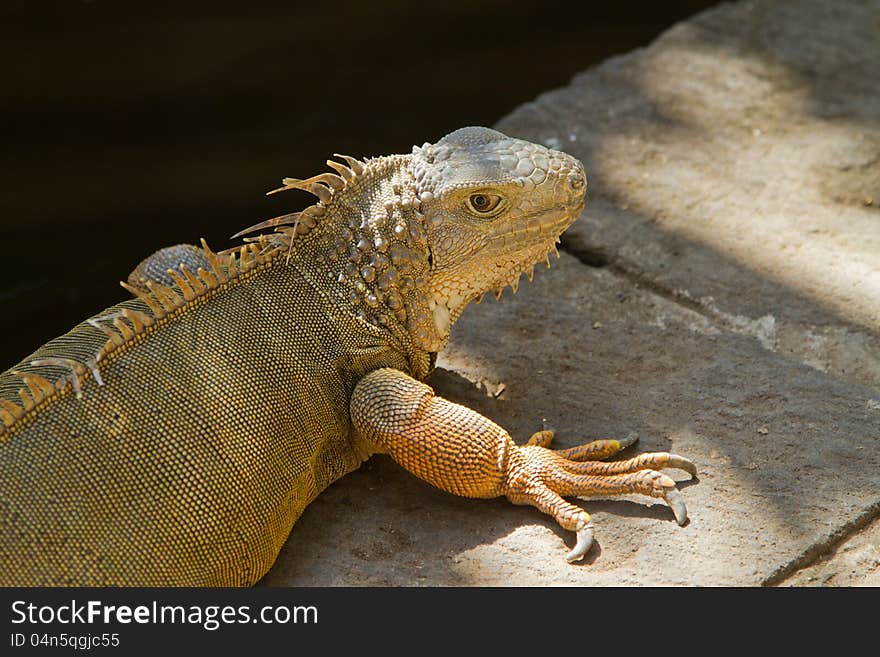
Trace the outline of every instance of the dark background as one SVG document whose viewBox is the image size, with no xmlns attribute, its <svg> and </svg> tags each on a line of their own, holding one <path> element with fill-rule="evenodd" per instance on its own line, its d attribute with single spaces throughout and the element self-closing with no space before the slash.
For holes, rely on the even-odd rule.
<svg viewBox="0 0 880 657">
<path fill-rule="evenodd" d="M 308 197 L 295 192 L 267 198 L 263 195 L 285 176 L 306 176 L 326 170 L 322 162 L 335 151 L 360 157 L 402 152 L 465 125 L 490 125 L 517 106 L 606 58 L 646 44 L 672 24 L 716 3 L 704 0 L 523 2 L 494 0 L 467 2 L 302 2 L 75 0 L 48 2 L 3 0 L 0 4 L 0 65 L 2 72 L 0 174 L 0 370 L 12 366 L 43 343 L 128 295 L 117 285 L 142 258 L 162 246 L 206 238 L 217 250 L 230 246 L 229 235 L 264 218 L 302 207 Z"/>
</svg>

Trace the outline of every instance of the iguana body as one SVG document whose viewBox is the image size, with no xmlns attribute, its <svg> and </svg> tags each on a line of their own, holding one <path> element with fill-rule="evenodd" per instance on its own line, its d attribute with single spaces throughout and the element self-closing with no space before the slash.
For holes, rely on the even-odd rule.
<svg viewBox="0 0 880 657">
<path fill-rule="evenodd" d="M 511 284 L 543 258 L 583 207 L 585 180 L 581 164 L 569 156 L 483 128 L 465 128 L 409 154 L 331 164 L 338 174 L 322 174 L 306 181 L 285 179 L 285 187 L 309 190 L 321 200 L 307 209 L 253 227 L 270 229 L 236 252 L 215 254 L 206 247 L 174 247 L 158 252 L 134 271 L 127 286 L 137 297 L 109 309 L 46 345 L 0 377 L 0 585 L 248 585 L 266 573 L 304 507 L 325 488 L 374 453 L 386 452 L 420 477 L 456 494 L 477 497 L 504 495 L 515 502 L 533 504 L 579 535 L 570 559 L 581 558 L 592 540 L 588 514 L 559 495 L 638 492 L 668 499 L 681 523 L 686 515 L 673 481 L 649 468 L 694 466 L 673 454 L 651 454 L 618 463 L 598 463 L 623 445 L 608 440 L 557 453 L 546 449 L 551 434 L 540 432 L 524 447 L 516 447 L 502 428 L 471 410 L 434 396 L 424 380 L 465 304 L 487 292 Z"/>
</svg>

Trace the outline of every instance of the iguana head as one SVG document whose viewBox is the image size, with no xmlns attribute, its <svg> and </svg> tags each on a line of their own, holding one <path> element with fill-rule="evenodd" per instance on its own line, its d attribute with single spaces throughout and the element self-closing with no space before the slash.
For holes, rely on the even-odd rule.
<svg viewBox="0 0 880 657">
<path fill-rule="evenodd" d="M 578 160 L 562 152 L 510 137 L 489 128 L 470 127 L 457 130 L 437 142 L 413 148 L 412 168 L 426 232 L 430 263 L 426 294 L 437 333 L 444 337 L 467 303 L 490 291 L 500 294 L 503 287 L 509 285 L 516 291 L 521 274 L 526 273 L 531 278 L 535 263 L 542 261 L 553 251 L 560 235 L 581 213 L 585 202 L 586 179 L 583 166 Z"/>
<path fill-rule="evenodd" d="M 358 160 L 349 156 L 339 156 L 346 163 L 327 161 L 337 173 L 323 173 L 307 179 L 285 178 L 283 189 L 307 190 L 321 200 L 304 210 L 268 220 L 242 231 L 239 235 L 272 227 L 282 235 L 247 238 L 260 244 L 260 252 L 284 251 L 291 266 L 303 271 L 326 270 L 321 283 L 339 306 L 367 323 L 407 335 L 420 351 L 436 352 L 446 343 L 451 325 L 470 301 L 509 285 L 516 290 L 522 272 L 531 278 L 533 266 L 553 252 L 560 234 L 578 217 L 584 205 L 586 181 L 582 163 L 569 155 L 486 128 L 470 127 L 455 131 L 435 143 L 413 148 L 413 153 Z"/>
</svg>

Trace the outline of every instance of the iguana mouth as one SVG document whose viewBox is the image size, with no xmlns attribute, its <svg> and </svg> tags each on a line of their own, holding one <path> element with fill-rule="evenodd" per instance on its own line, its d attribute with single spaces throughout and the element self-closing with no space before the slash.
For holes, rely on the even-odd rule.
<svg viewBox="0 0 880 657">
<path fill-rule="evenodd" d="M 528 235 L 557 237 L 578 218 L 584 206 L 583 201 L 579 204 L 549 211 L 535 213 L 526 217 L 514 227 L 505 226 L 503 230 L 493 233 L 491 239 L 507 238 L 511 236 L 517 236 Z"/>
</svg>

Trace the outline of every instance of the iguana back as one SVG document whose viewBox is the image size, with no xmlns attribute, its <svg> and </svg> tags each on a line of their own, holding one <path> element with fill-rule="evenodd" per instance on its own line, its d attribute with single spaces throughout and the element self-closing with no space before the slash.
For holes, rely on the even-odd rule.
<svg viewBox="0 0 880 657">
<path fill-rule="evenodd" d="M 0 438 L 1 499 L 0 510 L 0 562 L 2 583 L 189 585 L 240 585 L 253 583 L 268 569 L 304 507 L 326 486 L 361 463 L 349 441 L 348 399 L 360 374 L 382 365 L 407 369 L 406 361 L 387 347 L 381 336 L 341 314 L 282 258 L 270 260 L 226 284 L 228 288 L 168 315 L 100 359 L 100 387 L 93 377 L 83 375 L 79 399 L 69 383 L 65 393 L 31 390 L 30 397 L 45 397 L 47 410 L 34 409 L 24 422 Z M 14 369 L 38 374 L 48 381 L 69 380 L 71 372 L 60 366 L 30 366 L 30 361 L 63 357 L 88 364 L 108 341 L 108 337 L 85 322 L 66 335 L 51 342 Z M 1 398 L 20 403 L 21 376 L 7 372 L 0 377 Z M 150 314 L 142 300 L 131 300 L 110 308 L 100 318 L 127 310 Z"/>
</svg>

